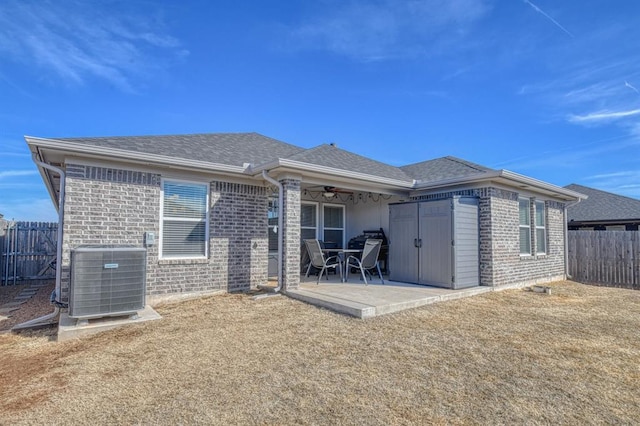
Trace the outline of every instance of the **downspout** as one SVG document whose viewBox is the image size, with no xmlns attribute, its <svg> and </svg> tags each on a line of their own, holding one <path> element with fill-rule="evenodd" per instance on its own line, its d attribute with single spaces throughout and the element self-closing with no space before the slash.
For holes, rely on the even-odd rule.
<svg viewBox="0 0 640 426">
<path fill-rule="evenodd" d="M 564 233 L 564 253 L 565 273 L 566 279 L 573 279 L 569 272 L 568 249 L 568 227 L 567 208 L 577 205 L 581 200 L 579 197 L 577 201 L 569 205 L 564 205 L 563 213 L 564 219 L 564 229 L 563 227 Z"/>
<path fill-rule="evenodd" d="M 262 174 L 263 178 L 272 184 L 278 187 L 278 261 L 278 284 L 274 291 L 276 292 L 280 292 L 283 284 L 283 272 L 282 268 L 283 258 L 283 224 L 284 220 L 283 215 L 283 206 L 284 202 L 283 185 L 268 175 L 266 170 L 262 170 Z"/>
<path fill-rule="evenodd" d="M 64 214 L 65 189 L 66 181 L 65 174 L 62 169 L 43 162 L 36 159 L 34 154 L 33 160 L 38 166 L 52 171 L 60 175 L 60 185 L 58 203 L 58 225 L 57 236 L 56 259 L 56 278 L 55 289 L 51 297 L 51 302 L 54 306 L 54 311 L 46 315 L 14 326 L 11 330 L 18 330 L 56 323 L 55 319 L 58 315 L 61 307 L 66 307 L 67 305 L 60 301 L 61 291 L 62 259 L 63 232 Z"/>
</svg>

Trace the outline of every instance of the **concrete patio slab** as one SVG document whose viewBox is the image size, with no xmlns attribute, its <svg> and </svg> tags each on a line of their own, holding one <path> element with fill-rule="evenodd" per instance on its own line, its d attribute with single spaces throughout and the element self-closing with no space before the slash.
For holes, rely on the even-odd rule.
<svg viewBox="0 0 640 426">
<path fill-rule="evenodd" d="M 78 320 L 74 318 L 70 318 L 66 312 L 60 314 L 57 338 L 59 342 L 81 337 L 101 332 L 125 325 L 160 319 L 162 318 L 151 306 L 147 305 L 144 309 L 137 311 L 137 318 L 134 319 L 128 316 L 108 317 L 92 319 L 78 324 Z"/>
<path fill-rule="evenodd" d="M 386 281 L 383 286 L 377 279 L 366 286 L 356 278 L 345 283 L 340 282 L 340 280 L 332 277 L 329 281 L 321 280 L 319 286 L 314 279 L 303 279 L 299 289 L 287 291 L 287 295 L 295 299 L 338 312 L 360 318 L 368 318 L 444 301 L 473 296 L 495 290 L 490 287 L 474 287 L 466 289 L 454 290 L 390 281 Z"/>
</svg>

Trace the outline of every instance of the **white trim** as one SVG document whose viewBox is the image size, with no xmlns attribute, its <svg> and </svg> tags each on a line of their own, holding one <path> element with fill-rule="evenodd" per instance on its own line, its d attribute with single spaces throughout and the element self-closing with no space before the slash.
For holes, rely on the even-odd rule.
<svg viewBox="0 0 640 426">
<path fill-rule="evenodd" d="M 454 185 L 474 183 L 475 182 L 488 182 L 494 180 L 501 182 L 511 188 L 516 188 L 520 191 L 523 189 L 528 189 L 536 193 L 541 190 L 549 192 L 548 196 L 566 199 L 564 200 L 584 199 L 588 198 L 586 195 L 542 181 L 503 169 L 484 173 L 473 174 L 469 176 L 446 179 L 438 181 L 421 183 L 417 181 L 413 188 L 416 191 L 434 189 L 442 187 L 449 187 Z"/>
<path fill-rule="evenodd" d="M 301 201 L 300 204 L 301 208 L 304 205 L 313 205 L 315 208 L 315 224 L 316 224 L 314 228 L 315 230 L 315 239 L 319 239 L 320 220 L 319 211 L 319 204 L 318 202 L 308 201 Z M 312 227 L 307 227 L 309 226 L 303 227 L 301 223 L 300 225 L 301 233 L 301 238 L 302 236 L 302 229 L 312 229 Z"/>
<path fill-rule="evenodd" d="M 519 197 L 518 201 L 519 233 L 519 251 L 521 257 L 529 257 L 533 255 L 532 221 L 531 212 L 532 203 L 530 198 L 523 197 Z M 528 229 L 529 239 L 529 253 L 522 253 L 521 248 L 522 250 L 521 243 L 522 243 L 521 238 L 520 231 L 524 228 Z M 529 221 L 528 219 L 529 225 L 524 225 L 520 223 L 520 205 L 521 201 L 527 201 L 528 205 L 527 214 Z"/>
<path fill-rule="evenodd" d="M 158 256 L 159 260 L 176 259 L 208 259 L 209 256 L 210 221 L 210 183 L 208 182 L 187 180 L 161 177 L 160 192 L 159 234 L 158 241 Z M 163 248 L 163 229 L 165 217 L 164 216 L 164 185 L 166 181 L 171 182 L 175 182 L 206 187 L 205 200 L 205 242 L 204 255 L 200 256 L 163 256 L 162 250 Z M 177 218 L 167 217 L 166 219 L 180 220 L 187 222 L 200 222 L 202 219 L 188 218 Z"/>
<path fill-rule="evenodd" d="M 185 167 L 188 169 L 197 169 L 210 171 L 214 170 L 217 171 L 237 173 L 243 174 L 248 168 L 240 166 L 233 166 L 224 164 L 193 160 L 148 153 L 141 153 L 132 151 L 113 148 L 108 148 L 68 141 L 60 141 L 52 139 L 24 136 L 28 144 L 46 148 L 56 149 L 65 152 L 89 154 L 96 155 L 101 157 L 122 159 L 139 161 L 145 164 L 159 164 L 171 167 Z"/>
<path fill-rule="evenodd" d="M 346 245 L 346 235 L 347 231 L 346 226 L 346 207 L 344 204 L 326 203 L 322 203 L 322 236 L 323 242 L 325 239 L 325 230 L 342 230 L 342 243 L 341 241 L 342 248 L 346 248 L 345 243 Z M 342 228 L 326 227 L 325 222 L 325 213 L 324 208 L 326 207 L 340 208 L 342 211 Z"/>
<path fill-rule="evenodd" d="M 308 163 L 287 159 L 281 158 L 270 163 L 253 168 L 250 172 L 257 173 L 263 169 L 267 170 L 276 171 L 278 167 L 288 167 L 295 170 L 299 170 L 305 172 L 313 172 L 336 176 L 340 178 L 348 178 L 362 180 L 369 182 L 375 182 L 408 189 L 412 189 L 416 183 L 415 179 L 411 181 L 406 181 L 389 178 L 363 173 L 343 170 L 331 167 Z"/>
<path fill-rule="evenodd" d="M 535 211 L 533 223 L 535 230 L 535 247 L 536 255 L 546 255 L 547 253 L 547 207 L 545 202 L 540 200 L 534 200 L 534 207 Z M 545 251 L 539 251 L 538 234 L 538 229 L 542 229 L 544 232 L 544 239 Z M 542 204 L 543 214 L 543 225 L 538 227 L 537 221 L 538 204 Z"/>
</svg>

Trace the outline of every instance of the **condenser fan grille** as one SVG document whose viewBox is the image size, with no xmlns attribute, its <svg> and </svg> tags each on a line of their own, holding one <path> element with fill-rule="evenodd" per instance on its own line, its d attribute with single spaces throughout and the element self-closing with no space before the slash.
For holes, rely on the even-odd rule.
<svg viewBox="0 0 640 426">
<path fill-rule="evenodd" d="M 79 248 L 72 251 L 71 256 L 71 279 L 69 307 L 69 316 L 73 318 L 92 318 L 130 314 L 144 308 L 146 288 L 146 248 Z"/>
</svg>

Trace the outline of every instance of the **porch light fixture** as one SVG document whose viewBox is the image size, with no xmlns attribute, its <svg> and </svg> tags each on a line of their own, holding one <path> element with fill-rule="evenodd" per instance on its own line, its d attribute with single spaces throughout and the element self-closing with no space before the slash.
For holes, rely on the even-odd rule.
<svg viewBox="0 0 640 426">
<path fill-rule="evenodd" d="M 329 199 L 333 198 L 336 194 L 335 192 L 329 191 L 325 191 L 323 194 L 324 197 L 328 199 Z"/>
</svg>

